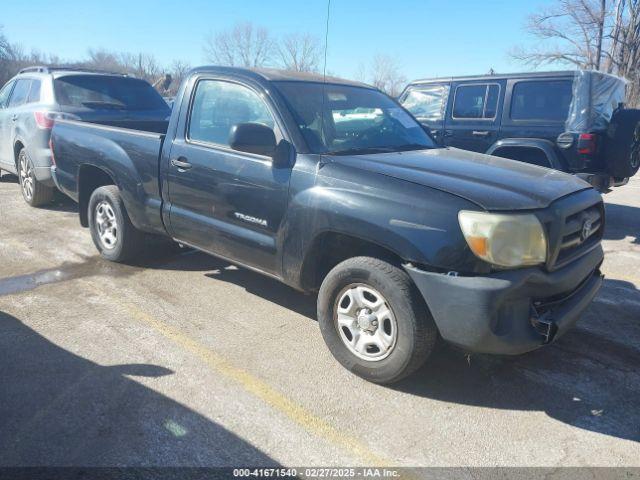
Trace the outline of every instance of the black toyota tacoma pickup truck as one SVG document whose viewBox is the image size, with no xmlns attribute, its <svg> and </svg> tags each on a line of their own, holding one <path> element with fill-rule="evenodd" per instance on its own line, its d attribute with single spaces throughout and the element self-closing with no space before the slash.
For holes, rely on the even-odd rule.
<svg viewBox="0 0 640 480">
<path fill-rule="evenodd" d="M 604 213 L 601 195 L 583 180 L 555 170 L 452 148 L 439 148 L 417 121 L 392 98 L 367 85 L 314 75 L 219 67 L 204 67 L 193 70 L 180 88 L 165 134 L 63 120 L 56 122 L 52 135 L 53 175 L 59 188 L 79 203 L 80 223 L 89 227 L 94 243 L 104 258 L 120 262 L 134 259 L 146 249 L 148 236 L 164 236 L 275 278 L 299 290 L 318 293 L 318 319 L 324 339 L 336 359 L 352 372 L 376 383 L 391 383 L 411 373 L 427 359 L 439 337 L 468 351 L 504 354 L 524 353 L 555 340 L 573 326 L 600 288 Z"/>
</svg>

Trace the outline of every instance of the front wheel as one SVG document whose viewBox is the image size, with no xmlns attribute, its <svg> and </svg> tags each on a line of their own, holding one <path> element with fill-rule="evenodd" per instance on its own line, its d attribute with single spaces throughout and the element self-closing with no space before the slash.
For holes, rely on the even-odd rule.
<svg viewBox="0 0 640 480">
<path fill-rule="evenodd" d="M 125 262 L 133 260 L 141 251 L 144 245 L 144 234 L 133 226 L 128 215 L 117 186 L 109 185 L 97 188 L 91 195 L 88 206 L 88 213 L 89 225 L 93 242 L 103 258 L 116 262 Z"/>
<path fill-rule="evenodd" d="M 397 267 L 379 259 L 368 257 L 355 257 L 344 261 L 332 269 L 322 283 L 318 297 L 318 318 L 323 338 L 334 357 L 347 369 L 366 380 L 382 384 L 394 383 L 411 374 L 423 364 L 434 348 L 438 334 L 435 324 L 422 298 L 406 272 Z"/>
<path fill-rule="evenodd" d="M 35 207 L 41 206 L 51 202 L 54 196 L 54 189 L 43 184 L 36 179 L 33 163 L 23 147 L 18 154 L 18 175 L 22 194 L 24 199 L 30 206 Z"/>
</svg>

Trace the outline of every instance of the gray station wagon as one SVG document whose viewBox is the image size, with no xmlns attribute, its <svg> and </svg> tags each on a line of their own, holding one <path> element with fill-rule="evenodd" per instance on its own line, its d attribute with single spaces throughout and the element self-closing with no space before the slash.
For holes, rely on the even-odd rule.
<svg viewBox="0 0 640 480">
<path fill-rule="evenodd" d="M 134 128 L 154 128 L 163 123 L 170 114 L 170 109 L 162 98 L 147 82 L 121 74 L 79 70 L 70 68 L 30 67 L 22 70 L 0 90 L 0 169 L 18 175 L 24 200 L 32 206 L 41 206 L 51 201 L 54 191 L 54 184 L 51 175 L 52 157 L 49 143 L 51 130 L 55 120 L 63 118 L 112 124 Z"/>
</svg>

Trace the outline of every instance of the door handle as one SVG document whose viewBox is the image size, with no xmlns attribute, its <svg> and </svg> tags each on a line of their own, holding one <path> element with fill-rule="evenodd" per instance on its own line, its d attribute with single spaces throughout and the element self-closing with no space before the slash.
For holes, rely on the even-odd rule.
<svg viewBox="0 0 640 480">
<path fill-rule="evenodd" d="M 453 135 L 453 131 L 449 130 L 445 130 L 442 135 L 444 137 L 452 137 Z"/>
<path fill-rule="evenodd" d="M 182 157 L 178 159 L 172 159 L 171 162 L 172 165 L 178 168 L 179 171 L 184 171 L 189 169 L 192 168 L 192 164 L 186 161 Z"/>
<path fill-rule="evenodd" d="M 487 131 L 472 131 L 472 135 L 476 136 L 485 137 L 489 136 L 491 132 Z"/>
<path fill-rule="evenodd" d="M 11 118 L 14 122 L 18 120 L 18 116 L 17 115 L 13 115 Z"/>
</svg>

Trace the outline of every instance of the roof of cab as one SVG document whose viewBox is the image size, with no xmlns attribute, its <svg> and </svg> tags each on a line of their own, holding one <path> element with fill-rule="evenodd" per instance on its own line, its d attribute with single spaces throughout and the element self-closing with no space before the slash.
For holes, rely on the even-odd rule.
<svg viewBox="0 0 640 480">
<path fill-rule="evenodd" d="M 300 72 L 285 70 L 265 68 L 248 68 L 217 66 L 203 66 L 192 69 L 191 73 L 213 73 L 239 75 L 266 81 L 297 81 L 302 82 L 325 83 L 339 85 L 355 86 L 373 89 L 376 87 L 359 82 L 339 78 L 316 73 Z"/>
</svg>

